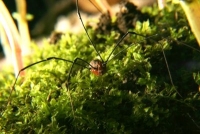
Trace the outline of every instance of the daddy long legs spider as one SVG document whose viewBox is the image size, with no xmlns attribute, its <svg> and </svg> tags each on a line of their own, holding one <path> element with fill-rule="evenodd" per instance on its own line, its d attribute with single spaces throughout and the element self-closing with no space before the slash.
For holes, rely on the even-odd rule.
<svg viewBox="0 0 200 134">
<path fill-rule="evenodd" d="M 139 36 L 145 39 L 150 39 L 152 36 L 145 36 L 132 31 L 128 31 L 117 41 L 116 45 L 112 48 L 110 53 L 108 55 L 105 61 L 104 59 L 103 59 L 100 53 L 97 49 L 89 34 L 83 22 L 78 6 L 78 0 L 76 2 L 78 16 L 86 34 L 89 40 L 89 41 L 93 48 L 96 53 L 100 59 L 95 59 L 90 62 L 87 61 L 81 58 L 75 58 L 74 60 L 70 60 L 58 57 L 50 57 L 43 60 L 38 61 L 31 64 L 21 69 L 18 74 L 13 85 L 13 89 L 15 86 L 17 81 L 19 76 L 20 76 L 20 73 L 27 69 L 31 67 L 39 64 L 40 63 L 46 62 L 52 60 L 58 60 L 63 61 L 69 63 L 71 63 L 71 68 L 70 66 L 69 74 L 67 80 L 69 82 L 71 77 L 70 76 L 72 72 L 74 65 L 76 65 L 84 67 L 90 70 L 94 75 L 99 76 L 103 75 L 106 71 L 106 67 L 107 63 L 113 59 L 117 56 L 122 52 L 129 48 L 131 45 L 124 48 L 116 54 L 113 56 L 112 56 L 115 51 L 120 44 L 127 36 L 131 34 L 134 35 Z M 78 62 L 78 61 L 82 62 L 82 64 L 79 63 Z M 82 65 L 85 64 L 87 65 L 85 66 L 86 65 Z M 156 35 L 152 35 L 154 36 Z"/>
<path fill-rule="evenodd" d="M 65 124 L 75 125 L 77 132 L 83 132 L 79 128 L 83 123 L 86 127 L 85 130 L 92 130 L 92 125 L 101 132 L 112 132 L 105 128 L 109 127 L 114 120 L 117 124 L 122 122 L 129 131 L 129 125 L 133 125 L 134 119 L 138 119 L 140 123 L 145 119 L 140 117 L 143 112 L 148 120 L 155 121 L 163 116 L 165 120 L 170 116 L 175 116 L 175 119 L 184 117 L 184 121 L 191 121 L 186 118 L 184 111 L 174 110 L 179 113 L 179 116 L 172 112 L 167 116 L 170 107 L 175 105 L 179 109 L 190 108 L 192 112 L 191 107 L 182 106 L 186 102 L 179 100 L 175 101 L 175 98 L 185 98 L 181 90 L 184 86 L 178 88 L 175 86 L 181 86 L 176 76 L 174 80 L 175 73 L 178 72 L 177 74 L 184 73 L 188 78 L 188 70 L 183 67 L 183 71 L 173 70 L 178 68 L 187 65 L 185 61 L 177 64 L 170 60 L 178 57 L 178 61 L 180 61 L 181 53 L 186 53 L 189 55 L 194 52 L 193 49 L 189 49 L 185 44 L 169 38 L 162 39 L 162 38 L 150 36 L 148 37 L 132 32 L 127 41 L 123 41 L 123 45 L 115 48 L 120 50 L 113 51 L 114 49 L 110 46 L 119 46 L 110 42 L 114 42 L 113 39 L 116 34 L 110 35 L 105 43 L 98 46 L 101 50 L 95 48 L 98 48 L 93 42 L 90 33 L 83 24 L 83 26 L 90 41 L 92 43 L 90 47 L 82 36 L 78 39 L 72 36 L 67 43 L 68 46 L 61 44 L 61 46 L 53 46 L 53 48 L 57 48 L 61 51 L 67 46 L 66 59 L 58 58 L 53 56 L 41 61 L 36 62 L 22 69 L 22 71 L 35 66 L 37 68 L 35 73 L 40 74 L 35 78 L 28 78 L 28 75 L 20 88 L 20 83 L 16 80 L 14 84 L 16 88 L 16 92 L 32 92 L 29 95 L 24 97 L 24 103 L 32 101 L 30 105 L 44 108 L 49 110 L 48 113 L 55 117 L 64 113 L 66 117 L 62 117 L 65 123 L 60 123 L 69 129 L 71 128 Z M 91 58 L 96 54 L 99 56 L 100 60 L 108 66 L 107 72 L 103 75 L 99 77 L 93 77 L 93 75 L 89 75 L 85 69 L 80 69 L 80 66 L 88 69 L 92 68 L 96 74 L 105 73 L 101 71 L 97 72 L 95 67 L 86 60 Z M 171 51 L 167 51 L 174 45 L 181 46 L 187 49 L 183 50 L 182 48 L 180 53 L 170 56 Z M 68 118 L 82 116 L 76 123 L 77 124 L 69 123 Z M 47 63 L 49 67 L 38 71 L 44 65 L 38 63 Z M 130 117 L 131 123 L 126 126 L 125 120 Z M 66 88 L 71 96 L 69 101 L 69 96 L 64 94 L 66 90 L 62 91 Z M 15 99 L 10 105 L 17 105 L 18 100 Z M 156 108 L 167 109 L 158 111 L 160 114 L 156 114 Z M 60 109 L 55 106 L 57 105 L 66 112 L 55 111 Z M 120 112 L 120 117 L 114 115 L 115 111 Z M 82 19 L 77 5 L 77 11 L 82 23 Z M 47 101 L 49 106 L 44 107 L 43 103 Z M 160 122 L 159 126 L 164 126 L 167 124 Z M 25 82 L 26 79 L 31 79 L 31 83 Z M 189 114 L 193 121 L 194 115 L 190 113 Z M 124 36 L 128 35 L 128 32 L 118 41 L 123 40 Z M 176 49 L 175 49 L 174 54 L 181 49 Z M 35 116 L 39 115 L 40 111 L 36 112 Z M 135 129 L 140 125 L 138 124 L 133 127 Z M 194 85 L 190 85 L 185 89 L 188 89 Z M 180 95 L 174 90 L 176 87 Z M 162 58 L 164 53 L 167 58 Z M 65 108 L 69 104 L 71 108 Z M 58 55 L 59 57 L 63 57 L 63 54 Z M 113 56 L 109 59 L 110 53 Z M 73 115 L 70 113 L 73 108 Z M 59 94 L 54 92 L 59 90 Z M 35 102 L 40 101 L 40 105 Z M 91 120 L 86 120 L 88 116 Z M 166 67 L 166 62 L 169 67 L 169 68 Z M 112 61 L 108 65 L 108 61 Z M 96 67 L 100 67 L 98 63 Z M 78 104 L 79 100 L 82 104 Z M 107 116 L 109 119 L 105 120 Z M 176 94 L 173 96 L 170 94 Z M 59 117 L 55 119 L 59 120 Z M 137 98 L 139 96 L 142 98 Z M 82 117 L 84 121 L 81 120 Z"/>
</svg>

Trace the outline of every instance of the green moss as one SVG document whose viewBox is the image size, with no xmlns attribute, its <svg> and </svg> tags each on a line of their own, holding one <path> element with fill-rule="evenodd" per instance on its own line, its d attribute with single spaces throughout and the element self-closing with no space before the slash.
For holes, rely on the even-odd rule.
<svg viewBox="0 0 200 134">
<path fill-rule="evenodd" d="M 141 22 L 137 22 L 135 29 L 130 27 L 129 30 L 148 36 L 159 34 L 147 40 L 141 37 L 134 35 L 130 35 L 126 39 L 114 53 L 114 55 L 127 46 L 132 45 L 128 50 L 123 52 L 107 63 L 107 72 L 103 75 L 98 77 L 91 74 L 87 68 L 75 66 L 71 74 L 70 82 L 67 81 L 69 70 L 72 63 L 53 60 L 38 64 L 25 70 L 27 76 L 20 77 L 10 98 L 10 105 L 7 105 L 9 98 L 11 88 L 14 81 L 14 76 L 7 72 L 3 73 L 0 77 L 0 102 L 1 109 L 0 128 L 1 132 L 10 133 L 187 133 L 191 132 L 194 133 L 200 131 L 198 127 L 200 123 L 198 86 L 195 82 L 199 83 L 198 68 L 189 68 L 187 63 L 197 64 L 200 59 L 199 52 L 193 50 L 185 46 L 180 42 L 193 46 L 198 46 L 194 38 L 188 25 L 187 21 L 179 7 L 171 5 L 168 5 L 165 10 L 159 11 L 156 7 L 144 9 L 144 12 L 150 12 L 149 17 L 149 21 Z M 45 44 L 42 50 L 34 46 L 35 52 L 29 64 L 53 56 L 64 58 L 73 61 L 77 56 L 89 62 L 93 59 L 98 57 L 93 47 L 89 42 L 85 33 L 77 35 L 66 33 L 57 44 L 53 45 Z M 104 60 L 106 60 L 119 36 L 119 32 L 113 32 L 109 35 L 96 34 L 94 29 L 88 29 L 89 33 L 95 40 L 95 44 Z M 165 52 L 172 77 L 173 85 L 170 80 L 162 50 Z M 174 19 L 175 15 L 178 15 L 178 20 Z"/>
</svg>

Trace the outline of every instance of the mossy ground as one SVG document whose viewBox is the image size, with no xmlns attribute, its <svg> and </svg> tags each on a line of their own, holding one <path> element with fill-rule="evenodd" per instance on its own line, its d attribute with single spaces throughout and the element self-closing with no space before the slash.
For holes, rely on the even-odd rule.
<svg viewBox="0 0 200 134">
<path fill-rule="evenodd" d="M 183 13 L 178 5 L 168 5 L 165 10 L 159 11 L 156 7 L 144 9 L 145 15 L 149 14 L 149 19 L 135 22 L 134 28 L 127 24 L 128 31 L 133 31 L 148 36 L 157 35 L 147 39 L 134 35 L 129 35 L 121 44 L 113 54 L 114 55 L 124 48 L 131 45 L 132 46 L 107 63 L 107 72 L 103 75 L 98 77 L 91 74 L 87 68 L 75 66 L 71 74 L 70 82 L 67 80 L 71 63 L 61 61 L 53 60 L 38 64 L 25 70 L 27 75 L 20 77 L 10 98 L 10 92 L 15 79 L 12 73 L 5 71 L 0 77 L 0 111 L 1 109 L 0 128 L 1 132 L 6 133 L 128 133 L 200 133 L 200 116 L 199 112 L 200 108 L 200 100 L 198 88 L 199 80 L 198 75 L 199 69 L 200 53 L 182 44 L 184 43 L 198 48 L 198 44 L 192 34 L 186 19 Z M 67 33 L 62 36 L 60 41 L 53 45 L 44 42 L 44 47 L 41 49 L 34 45 L 34 56 L 26 62 L 29 64 L 52 56 L 64 58 L 72 61 L 77 57 L 81 58 L 89 62 L 93 59 L 98 57 L 93 47 L 89 42 L 85 32 L 77 35 Z M 123 32 L 118 28 L 117 19 L 109 26 L 113 26 L 115 31 L 108 31 L 104 33 L 102 30 L 95 30 L 88 27 L 88 31 L 95 43 L 97 49 L 100 53 L 103 59 L 106 60 L 116 42 Z M 168 63 L 173 82 L 172 85 L 163 55 L 164 50 Z M 84 67 L 88 65 L 80 62 Z M 8 101 L 11 103 L 7 106 Z M 69 92 L 66 88 L 69 87 Z"/>
</svg>

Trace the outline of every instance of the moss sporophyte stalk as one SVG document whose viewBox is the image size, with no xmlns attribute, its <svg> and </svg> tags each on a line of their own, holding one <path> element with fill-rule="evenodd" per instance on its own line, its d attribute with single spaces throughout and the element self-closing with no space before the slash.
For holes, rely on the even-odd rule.
<svg viewBox="0 0 200 134">
<path fill-rule="evenodd" d="M 107 63 L 107 67 L 106 72 L 102 75 L 97 77 L 90 72 L 88 65 L 85 61 L 89 62 L 94 59 L 100 59 L 90 42 L 85 32 L 77 34 L 69 33 L 64 33 L 55 45 L 50 45 L 46 40 L 43 47 L 39 48 L 35 45 L 33 46 L 34 54 L 27 61 L 27 65 L 53 57 L 58 57 L 72 61 L 77 57 L 83 59 L 74 64 L 72 71 L 71 69 L 72 63 L 61 60 L 51 60 L 37 64 L 26 69 L 26 76 L 19 78 L 16 83 L 11 95 L 12 86 L 15 79 L 12 73 L 5 70 L 0 77 L 0 102 L 1 109 L 0 128 L 1 132 L 8 133 L 129 133 L 195 133 L 200 131 L 200 126 L 199 104 L 200 100 L 198 88 L 199 84 L 199 68 L 200 54 L 198 44 L 191 31 L 185 16 L 180 7 L 169 3 L 163 10 L 159 11 L 156 6 L 144 8 L 142 11 L 136 10 L 132 4 L 125 4 L 128 12 L 118 12 L 115 22 L 111 19 L 105 21 L 108 15 L 104 15 L 100 19 L 96 29 L 86 26 L 89 35 L 102 59 L 106 61 L 119 39 L 128 31 L 138 33 L 127 35 L 112 54 L 110 59 Z M 144 35 L 139 37 L 137 34 Z M 131 12 L 135 10 L 138 12 Z"/>
</svg>

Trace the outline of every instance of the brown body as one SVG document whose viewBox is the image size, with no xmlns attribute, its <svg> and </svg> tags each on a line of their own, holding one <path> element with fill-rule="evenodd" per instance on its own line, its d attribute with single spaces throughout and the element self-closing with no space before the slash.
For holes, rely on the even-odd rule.
<svg viewBox="0 0 200 134">
<path fill-rule="evenodd" d="M 96 60 L 92 60 L 90 63 L 90 70 L 94 75 L 98 76 L 103 75 L 106 71 L 106 64 L 98 59 L 94 59 Z"/>
</svg>

